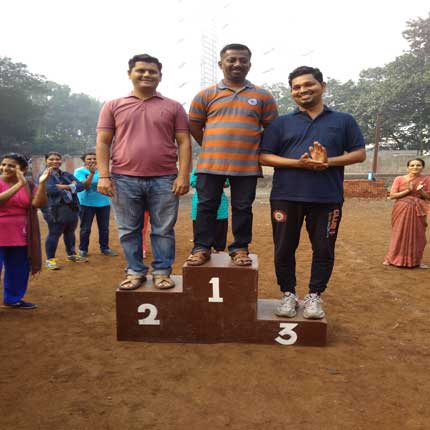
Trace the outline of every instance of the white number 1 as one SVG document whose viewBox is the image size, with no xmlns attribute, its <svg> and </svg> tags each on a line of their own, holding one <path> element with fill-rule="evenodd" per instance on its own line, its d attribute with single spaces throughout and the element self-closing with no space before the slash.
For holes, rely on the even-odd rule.
<svg viewBox="0 0 430 430">
<path fill-rule="evenodd" d="M 214 303 L 222 303 L 224 298 L 220 297 L 219 280 L 219 278 L 218 277 L 214 277 L 210 279 L 209 283 L 212 284 L 212 297 L 209 297 L 208 301 Z"/>
</svg>

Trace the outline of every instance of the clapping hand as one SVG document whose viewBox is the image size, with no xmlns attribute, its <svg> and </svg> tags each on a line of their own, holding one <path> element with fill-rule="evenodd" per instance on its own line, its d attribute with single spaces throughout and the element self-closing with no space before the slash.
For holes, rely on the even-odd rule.
<svg viewBox="0 0 430 430">
<path fill-rule="evenodd" d="M 309 151 L 311 156 L 313 160 L 318 161 L 322 163 L 327 165 L 328 163 L 328 158 L 326 150 L 324 146 L 322 145 L 317 141 L 315 141 L 313 145 L 309 147 Z"/>
<path fill-rule="evenodd" d="M 328 158 L 327 153 L 325 147 L 318 142 L 314 142 L 313 146 L 309 146 L 309 153 L 305 153 L 301 156 L 299 160 L 302 167 L 307 169 L 314 170 L 323 170 L 328 168 Z"/>
<path fill-rule="evenodd" d="M 39 180 L 39 184 L 41 184 L 45 182 L 51 174 L 52 172 L 52 168 L 48 168 L 43 171 L 44 172 L 40 175 Z"/>
<path fill-rule="evenodd" d="M 17 166 L 16 169 L 16 176 L 18 180 L 18 184 L 19 182 L 22 186 L 23 185 L 27 182 L 25 178 L 24 173 L 21 169 L 20 166 Z"/>
</svg>

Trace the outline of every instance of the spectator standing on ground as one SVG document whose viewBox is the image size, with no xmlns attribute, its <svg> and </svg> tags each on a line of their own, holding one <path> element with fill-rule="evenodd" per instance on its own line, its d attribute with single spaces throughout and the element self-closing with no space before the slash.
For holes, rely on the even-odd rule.
<svg viewBox="0 0 430 430">
<path fill-rule="evenodd" d="M 78 225 L 79 213 L 79 202 L 76 193 L 84 190 L 84 186 L 70 173 L 61 170 L 62 156 L 57 152 L 50 152 L 45 155 L 46 166 L 51 169 L 51 173 L 47 180 L 46 186 L 48 199 L 48 204 L 42 208 L 44 218 L 48 225 L 48 234 L 45 241 L 46 261 L 46 268 L 50 270 L 57 270 L 61 267 L 57 264 L 55 257 L 59 239 L 63 235 L 67 256 L 67 261 L 76 263 L 87 262 L 87 259 L 76 254 L 75 247 L 75 231 Z"/>
<path fill-rule="evenodd" d="M 0 172 L 0 275 L 4 265 L 4 286 L 3 303 L 5 307 L 12 309 L 35 309 L 37 305 L 23 300 L 28 287 L 29 273 L 35 274 L 40 271 L 42 263 L 39 226 L 37 213 L 34 209 L 47 204 L 46 181 L 51 173 L 50 169 L 46 169 L 39 177 L 39 183 L 38 187 L 26 180 L 25 175 L 28 165 L 27 159 L 19 153 L 8 153 L 1 158 Z"/>
<path fill-rule="evenodd" d="M 151 227 L 151 244 L 153 256 L 152 267 L 152 274 L 155 286 L 161 289 L 174 287 L 174 282 L 170 277 L 175 256 L 175 243 L 174 226 L 176 222 L 180 195 L 186 194 L 189 189 L 189 177 L 191 157 L 191 144 L 187 116 L 181 104 L 165 97 L 156 91 L 162 77 L 162 65 L 157 58 L 145 54 L 134 56 L 129 62 L 128 75 L 134 90 L 127 96 L 106 103 L 101 111 L 97 128 L 97 141 L 96 150 L 99 172 L 98 191 L 111 197 L 117 221 L 120 239 L 128 263 L 126 279 L 118 287 L 124 290 L 132 290 L 138 288 L 145 282 L 148 269 L 143 260 L 142 243 L 142 231 L 145 210 L 149 210 Z M 113 161 L 109 172 L 110 153 Z"/>
<path fill-rule="evenodd" d="M 392 212 L 392 230 L 389 248 L 383 264 L 411 268 L 415 267 L 430 268 L 422 262 L 426 239 L 427 217 L 430 207 L 429 203 L 430 197 L 430 177 L 422 175 L 425 164 L 424 160 L 417 158 L 407 161 L 407 175 L 396 177 L 393 182 L 390 193 L 390 199 L 395 201 Z"/>
<path fill-rule="evenodd" d="M 99 243 L 101 254 L 108 256 L 117 256 L 118 254 L 109 248 L 109 231 L 110 209 L 110 198 L 102 194 L 97 191 L 97 186 L 99 174 L 97 169 L 96 152 L 85 152 L 81 158 L 85 165 L 75 170 L 74 175 L 83 185 L 85 190 L 78 193 L 78 197 L 80 205 L 79 211 L 80 221 L 80 234 L 79 255 L 82 257 L 87 257 L 92 224 L 95 215 L 97 224 L 99 236 Z"/>
<path fill-rule="evenodd" d="M 296 315 L 297 300 L 296 291 L 296 268 L 295 253 L 299 242 L 301 229 L 304 219 L 312 247 L 313 252 L 309 292 L 305 298 L 304 317 L 318 319 L 325 317 L 320 296 L 325 291 L 333 269 L 335 253 L 335 243 L 342 215 L 344 166 L 364 161 L 366 157 L 363 136 L 354 118 L 348 114 L 334 111 L 323 104 L 323 94 L 327 86 L 319 69 L 304 66 L 296 69 L 289 75 L 289 83 L 292 97 L 298 106 L 294 112 L 280 117 L 266 130 L 261 147 L 260 163 L 275 167 L 272 189 L 270 199 L 277 280 L 282 294 L 281 302 L 275 312 L 277 316 L 292 317 Z"/>
</svg>

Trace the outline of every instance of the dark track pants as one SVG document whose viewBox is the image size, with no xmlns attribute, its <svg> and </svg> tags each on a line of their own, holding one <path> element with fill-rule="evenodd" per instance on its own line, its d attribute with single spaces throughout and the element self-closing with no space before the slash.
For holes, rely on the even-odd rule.
<svg viewBox="0 0 430 430">
<path fill-rule="evenodd" d="M 271 214 L 274 245 L 276 277 L 282 292 L 295 292 L 296 282 L 296 264 L 295 253 L 299 243 L 301 230 L 304 220 L 312 248 L 313 253 L 309 289 L 310 293 L 322 293 L 326 288 L 333 269 L 335 256 L 335 244 L 342 214 L 342 203 L 329 204 L 296 202 L 281 200 L 271 200 Z"/>
</svg>

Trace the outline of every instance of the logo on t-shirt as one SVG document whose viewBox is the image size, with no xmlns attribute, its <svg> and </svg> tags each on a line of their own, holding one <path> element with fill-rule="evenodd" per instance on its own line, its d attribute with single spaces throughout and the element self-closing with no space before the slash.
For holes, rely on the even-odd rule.
<svg viewBox="0 0 430 430">
<path fill-rule="evenodd" d="M 257 105 L 258 102 L 257 99 L 253 98 L 249 98 L 251 99 L 248 99 L 248 104 L 249 104 L 253 106 Z"/>
</svg>

